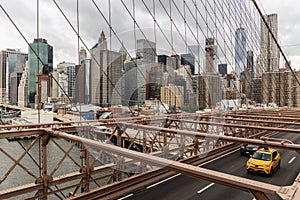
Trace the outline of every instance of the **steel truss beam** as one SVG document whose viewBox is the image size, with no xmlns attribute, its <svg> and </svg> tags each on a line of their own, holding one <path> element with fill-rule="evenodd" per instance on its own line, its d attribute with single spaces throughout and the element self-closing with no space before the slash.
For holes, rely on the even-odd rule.
<svg viewBox="0 0 300 200">
<path fill-rule="evenodd" d="M 191 176 L 197 178 L 220 184 L 244 191 L 248 192 L 250 191 L 258 196 L 258 194 L 263 193 L 274 195 L 278 195 L 284 199 L 293 199 L 289 196 L 290 193 L 295 194 L 297 190 L 300 186 L 294 187 L 290 186 L 286 187 L 277 186 L 252 180 L 231 175 L 203 168 L 169 160 L 151 155 L 146 155 L 142 153 L 121 148 L 116 146 L 98 142 L 91 140 L 72 135 L 67 134 L 63 132 L 49 130 L 53 136 L 60 137 L 68 140 L 79 141 L 84 143 L 84 144 L 122 156 L 135 160 L 153 164 L 160 167 L 166 167 L 171 170 Z"/>
</svg>

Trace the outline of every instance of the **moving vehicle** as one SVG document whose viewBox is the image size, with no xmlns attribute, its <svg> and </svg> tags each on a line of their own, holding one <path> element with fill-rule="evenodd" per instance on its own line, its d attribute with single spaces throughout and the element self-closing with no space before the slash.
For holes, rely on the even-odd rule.
<svg viewBox="0 0 300 200">
<path fill-rule="evenodd" d="M 264 147 L 266 148 L 261 148 L 256 151 L 247 162 L 246 165 L 247 172 L 256 172 L 266 174 L 272 176 L 275 171 L 275 170 L 280 168 L 280 155 L 277 150 L 270 148 Z"/>
<path fill-rule="evenodd" d="M 240 154 L 244 156 L 248 156 L 252 155 L 260 148 L 261 148 L 260 146 L 251 144 L 243 144 L 240 148 Z"/>
</svg>

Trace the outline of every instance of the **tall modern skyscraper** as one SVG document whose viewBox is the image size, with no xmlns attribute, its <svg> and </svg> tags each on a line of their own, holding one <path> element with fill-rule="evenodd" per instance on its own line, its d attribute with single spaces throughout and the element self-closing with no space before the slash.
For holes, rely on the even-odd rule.
<svg viewBox="0 0 300 200">
<path fill-rule="evenodd" d="M 11 83 L 17 84 L 18 82 L 15 81 L 11 82 L 11 76 L 13 72 L 16 76 L 17 73 L 20 78 L 21 73 L 22 74 L 26 64 L 27 58 L 28 57 L 27 53 L 23 53 L 18 50 L 11 49 L 7 49 L 7 50 L 0 51 L 0 102 L 11 103 L 16 103 L 17 101 L 16 96 L 15 94 L 13 98 L 11 93 L 16 94 L 17 94 L 17 89 L 16 91 L 12 91 L 12 89 L 16 90 L 17 86 L 15 88 L 11 88 Z M 13 77 L 15 77 L 14 74 Z"/>
<path fill-rule="evenodd" d="M 201 71 L 200 66 L 200 56 L 201 58 L 200 52 L 201 46 L 199 45 L 190 45 L 189 47 L 188 45 L 188 50 L 189 54 L 193 54 L 195 59 L 195 68 L 194 73 L 197 74 L 203 73 L 203 68 Z"/>
<path fill-rule="evenodd" d="M 144 39 L 138 39 L 137 42 L 137 48 L 136 57 L 143 60 L 146 63 L 152 63 L 156 62 L 156 44 L 154 42 Z"/>
<path fill-rule="evenodd" d="M 28 76 L 28 99 L 29 103 L 28 105 L 33 108 L 35 103 L 36 87 L 36 74 L 42 74 L 42 68 L 45 68 L 42 64 L 47 65 L 47 72 L 49 73 L 53 71 L 53 48 L 52 46 L 48 44 L 46 39 L 38 38 L 39 39 L 34 39 L 34 42 L 30 44 L 28 51 L 28 69 L 29 67 Z M 39 56 L 41 60 L 38 59 Z M 38 58 L 37 56 L 36 54 L 38 54 Z M 45 70 L 44 73 L 46 72 Z"/>
<path fill-rule="evenodd" d="M 97 105 L 103 106 L 103 107 L 115 105 L 121 105 L 121 71 L 123 68 L 123 58 L 122 53 L 117 52 L 113 51 L 107 49 L 107 42 L 103 30 L 99 38 L 98 42 L 91 50 L 94 59 L 91 60 L 91 103 Z"/>
<path fill-rule="evenodd" d="M 10 89 L 9 93 L 10 101 L 11 104 L 16 105 L 18 104 L 18 87 L 20 83 L 22 75 L 22 72 L 18 72 L 16 71 L 12 73 L 11 72 L 10 79 Z"/>
<path fill-rule="evenodd" d="M 246 33 L 244 28 L 238 28 L 235 33 L 235 72 L 238 78 L 240 78 L 241 71 L 242 73 L 246 67 L 247 58 L 246 41 Z"/>
<path fill-rule="evenodd" d="M 155 43 L 145 39 L 141 39 L 137 40 L 137 49 L 136 56 L 137 58 L 136 63 L 138 68 L 137 69 L 137 86 L 136 90 L 137 90 L 136 96 L 137 100 L 137 104 L 142 104 L 145 102 L 146 98 L 146 87 L 147 83 L 146 76 L 147 76 L 145 72 L 150 71 L 151 66 L 156 62 L 157 53 L 156 55 L 156 45 Z"/>
<path fill-rule="evenodd" d="M 18 106 L 23 107 L 27 107 L 28 103 L 28 61 L 25 66 L 25 68 L 22 74 L 22 76 L 20 82 L 18 86 Z"/>
<path fill-rule="evenodd" d="M 69 97 L 75 97 L 75 82 L 76 78 L 75 73 L 75 63 L 72 63 L 63 61 L 57 65 L 57 68 L 62 68 L 64 72 L 67 76 L 68 85 L 66 93 L 67 93 Z"/>
<path fill-rule="evenodd" d="M 91 85 L 91 75 L 90 71 L 91 67 L 91 59 L 87 59 L 87 54 L 86 50 L 82 47 L 79 52 L 79 61 L 80 61 L 79 65 L 75 65 L 75 95 L 73 99 L 73 102 L 78 103 L 90 104 L 91 102 L 91 95 L 90 91 Z"/>
<path fill-rule="evenodd" d="M 162 63 L 156 63 L 152 65 L 151 68 L 147 74 L 148 74 L 148 76 L 147 78 L 149 81 L 147 85 L 147 96 L 146 94 L 147 99 L 160 99 L 160 89 L 163 85 L 163 80 L 164 64 Z"/>
<path fill-rule="evenodd" d="M 122 72 L 122 105 L 127 106 L 131 106 L 136 105 L 137 99 L 137 60 L 135 59 L 131 59 L 133 60 L 126 60 L 124 64 L 124 69 Z"/>
<path fill-rule="evenodd" d="M 189 65 L 191 70 L 191 75 L 194 75 L 195 73 L 195 56 L 192 54 L 181 54 L 181 65 Z"/>
<path fill-rule="evenodd" d="M 257 76 L 261 77 L 263 72 L 278 72 L 279 70 L 279 49 L 278 49 L 276 44 L 263 21 L 261 19 L 261 30 L 260 53 L 258 62 L 257 67 Z M 271 15 L 266 15 L 264 16 L 270 27 L 272 32 L 276 39 L 278 39 L 278 18 L 277 14 L 269 14 Z"/>
<path fill-rule="evenodd" d="M 201 109 L 206 108 L 214 108 L 216 105 L 216 103 L 221 101 L 222 97 L 222 91 L 221 78 L 219 75 L 215 74 L 206 74 L 204 75 L 198 75 L 196 78 L 197 90 L 196 92 L 197 104 Z"/>
<path fill-rule="evenodd" d="M 80 65 L 76 65 L 75 68 L 76 79 L 75 80 L 75 95 L 74 102 L 77 103 L 81 103 L 90 104 L 91 102 L 90 97 L 91 99 L 90 87 L 91 89 L 91 75 L 90 71 L 91 67 L 91 59 L 85 59 L 83 60 L 82 60 Z"/>
</svg>

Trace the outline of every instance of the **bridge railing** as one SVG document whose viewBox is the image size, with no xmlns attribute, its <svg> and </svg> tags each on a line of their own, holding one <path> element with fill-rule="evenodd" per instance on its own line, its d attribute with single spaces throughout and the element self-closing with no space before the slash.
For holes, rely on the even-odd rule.
<svg viewBox="0 0 300 200">
<path fill-rule="evenodd" d="M 206 126 L 253 129 L 259 132 L 269 132 L 278 131 L 299 134 L 299 129 L 281 128 L 277 126 L 288 126 L 287 122 L 274 122 L 277 127 L 272 126 L 264 127 L 244 124 L 248 121 L 236 119 L 228 123 L 221 123 L 206 119 L 200 122 L 198 118 L 194 120 L 170 116 L 166 118 L 154 118 L 150 120 L 136 119 L 135 123 L 115 119 L 105 122 L 101 121 L 57 123 L 50 124 L 1 126 L 0 137 L 1 146 L 0 150 L 1 160 L 0 198 L 20 197 L 30 199 L 38 198 L 45 199 L 52 196 L 59 198 L 64 198 L 90 192 L 97 188 L 125 179 L 134 175 L 166 167 L 174 166 L 173 170 L 183 172 L 177 165 L 178 160 L 195 157 L 202 158 L 214 149 L 223 148 L 227 145 L 245 143 L 255 144 L 300 151 L 300 145 L 284 141 L 250 139 L 243 135 L 234 135 L 220 134 L 217 127 L 215 134 L 201 130 L 199 123 Z M 6 141 L 7 138 L 16 138 L 34 136 L 30 140 L 24 140 Z M 96 126 L 107 124 L 109 131 L 98 130 Z M 233 118 L 225 118 L 225 122 Z M 78 136 L 70 134 L 76 132 Z M 274 187 L 275 194 L 278 188 Z M 149 155 L 151 159 L 147 159 Z M 19 177 L 20 181 L 16 181 Z"/>
</svg>

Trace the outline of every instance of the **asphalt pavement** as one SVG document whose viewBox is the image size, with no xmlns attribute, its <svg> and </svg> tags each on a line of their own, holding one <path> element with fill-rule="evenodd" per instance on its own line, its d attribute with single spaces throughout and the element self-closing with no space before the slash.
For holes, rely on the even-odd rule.
<svg viewBox="0 0 300 200">
<path fill-rule="evenodd" d="M 209 182 L 179 174 L 176 175 L 153 185 L 148 186 L 146 190 L 140 192 L 135 194 L 129 194 L 119 200 L 181 200 L 221 200 L 252 200 L 255 198 L 249 193 L 245 192 Z M 281 156 L 281 168 L 274 173 L 272 177 L 256 174 L 247 174 L 245 165 L 249 157 L 241 156 L 239 150 L 234 151 L 212 161 L 199 166 L 205 168 L 255 180 L 276 185 L 283 186 L 291 185 L 300 171 L 300 156 L 295 152 L 282 149 L 278 149 Z M 277 133 L 272 136 L 278 138 L 285 138 L 292 141 L 297 144 L 300 144 L 300 135 L 294 134 Z M 271 200 L 281 199 L 276 196 L 268 195 Z"/>
</svg>

